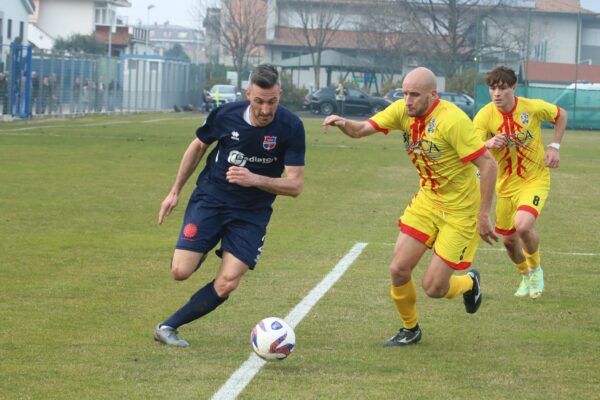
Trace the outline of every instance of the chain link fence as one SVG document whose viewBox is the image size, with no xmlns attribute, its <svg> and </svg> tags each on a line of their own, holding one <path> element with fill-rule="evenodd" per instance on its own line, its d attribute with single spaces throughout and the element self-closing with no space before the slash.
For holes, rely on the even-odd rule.
<svg viewBox="0 0 600 400">
<path fill-rule="evenodd" d="M 4 83 L 0 77 L 0 113 L 22 118 L 52 115 L 75 115 L 99 113 L 181 110 L 201 106 L 201 96 L 203 85 L 204 66 L 192 66 L 189 62 L 165 57 L 141 55 L 124 55 L 119 58 L 85 54 L 70 55 L 32 50 L 30 59 L 16 52 L 30 50 L 25 46 L 12 46 L 7 57 Z"/>
</svg>

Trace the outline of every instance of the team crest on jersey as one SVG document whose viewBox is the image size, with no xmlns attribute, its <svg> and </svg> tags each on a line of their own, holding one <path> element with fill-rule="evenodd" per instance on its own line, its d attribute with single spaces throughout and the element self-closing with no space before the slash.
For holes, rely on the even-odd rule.
<svg viewBox="0 0 600 400">
<path fill-rule="evenodd" d="M 277 137 L 275 136 L 265 136 L 264 139 L 263 144 L 263 148 L 266 150 L 273 150 L 276 146 Z"/>
<path fill-rule="evenodd" d="M 529 114 L 527 112 L 523 112 L 520 117 L 521 123 L 524 125 L 528 125 L 529 123 Z"/>
<path fill-rule="evenodd" d="M 427 127 L 427 135 L 431 136 L 434 134 L 437 123 L 436 119 L 434 118 L 432 118 Z"/>
<path fill-rule="evenodd" d="M 234 140 L 239 141 L 239 133 L 236 131 L 232 131 L 231 134 L 231 139 Z"/>
</svg>

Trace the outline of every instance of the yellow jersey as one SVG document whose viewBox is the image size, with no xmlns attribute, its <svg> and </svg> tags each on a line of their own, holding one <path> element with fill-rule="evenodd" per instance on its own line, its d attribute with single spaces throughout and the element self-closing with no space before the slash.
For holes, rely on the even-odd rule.
<svg viewBox="0 0 600 400">
<path fill-rule="evenodd" d="M 420 177 L 420 194 L 431 201 L 432 206 L 442 211 L 473 213 L 478 212 L 480 201 L 479 183 L 476 174 L 476 168 L 470 161 L 485 153 L 486 149 L 480 137 L 476 134 L 472 123 L 466 114 L 453 104 L 444 100 L 437 99 L 424 116 L 410 117 L 407 112 L 404 100 L 398 100 L 368 120 L 374 128 L 386 134 L 391 130 L 402 130 L 405 149 Z"/>
<path fill-rule="evenodd" d="M 542 121 L 548 121 L 555 123 L 560 114 L 560 108 L 550 103 L 537 99 L 529 99 L 515 96 L 515 103 L 513 109 L 506 113 L 501 111 L 492 103 L 487 104 L 477 114 L 474 120 L 475 130 L 484 142 L 498 134 L 504 134 L 507 139 L 507 146 L 500 149 L 489 149 L 498 164 L 498 175 L 496 185 L 496 192 L 499 197 L 509 197 L 517 193 L 524 183 L 539 179 L 550 180 L 549 170 L 544 163 L 544 146 L 542 141 L 541 128 Z"/>
</svg>

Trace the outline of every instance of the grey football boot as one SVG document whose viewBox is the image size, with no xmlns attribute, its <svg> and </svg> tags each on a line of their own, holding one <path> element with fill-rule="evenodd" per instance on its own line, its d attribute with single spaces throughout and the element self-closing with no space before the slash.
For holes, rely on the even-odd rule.
<svg viewBox="0 0 600 400">
<path fill-rule="evenodd" d="M 177 330 L 169 326 L 159 324 L 156 328 L 153 334 L 154 339 L 167 345 L 175 346 L 180 347 L 189 347 L 189 343 L 182 339 L 178 338 L 177 334 L 178 332 Z"/>
</svg>

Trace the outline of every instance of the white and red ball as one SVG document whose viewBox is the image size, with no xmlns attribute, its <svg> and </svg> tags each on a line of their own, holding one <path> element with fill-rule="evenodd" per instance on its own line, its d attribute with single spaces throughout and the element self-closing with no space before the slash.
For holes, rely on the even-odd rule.
<svg viewBox="0 0 600 400">
<path fill-rule="evenodd" d="M 295 334 L 293 330 L 283 319 L 275 317 L 268 317 L 256 324 L 251 333 L 251 343 L 253 351 L 260 357 L 267 361 L 278 360 L 282 360 L 288 357 L 295 348 Z"/>
</svg>

